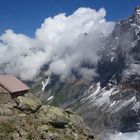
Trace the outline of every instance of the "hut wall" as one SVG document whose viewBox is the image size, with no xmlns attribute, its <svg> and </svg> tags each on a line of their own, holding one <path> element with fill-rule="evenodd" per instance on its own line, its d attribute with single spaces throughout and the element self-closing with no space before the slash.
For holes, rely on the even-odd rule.
<svg viewBox="0 0 140 140">
<path fill-rule="evenodd" d="M 11 102 L 11 96 L 7 90 L 0 85 L 0 104 L 4 104 L 9 102 L 10 100 Z"/>
<path fill-rule="evenodd" d="M 25 91 L 21 91 L 13 93 L 11 93 L 11 98 L 13 99 L 18 97 L 19 96 L 24 96 L 25 94 L 26 92 L 27 94 L 27 90 Z"/>
</svg>

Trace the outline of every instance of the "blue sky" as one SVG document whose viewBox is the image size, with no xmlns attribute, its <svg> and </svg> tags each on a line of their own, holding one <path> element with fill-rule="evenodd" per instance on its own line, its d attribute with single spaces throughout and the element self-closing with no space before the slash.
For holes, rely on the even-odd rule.
<svg viewBox="0 0 140 140">
<path fill-rule="evenodd" d="M 40 27 L 43 22 L 45 18 L 56 15 L 57 14 L 66 12 L 68 16 L 69 15 L 72 14 L 77 8 L 82 7 L 89 7 L 94 8 L 98 10 L 99 8 L 103 7 L 106 9 L 107 13 L 107 20 L 109 20 L 116 21 L 127 17 L 132 13 L 133 13 L 134 8 L 136 5 L 140 5 L 140 0 L 0 0 L 0 34 L 2 34 L 3 33 L 5 29 L 11 29 L 15 31 L 17 33 L 22 33 L 30 36 L 34 36 L 34 33 L 36 29 Z"/>
</svg>

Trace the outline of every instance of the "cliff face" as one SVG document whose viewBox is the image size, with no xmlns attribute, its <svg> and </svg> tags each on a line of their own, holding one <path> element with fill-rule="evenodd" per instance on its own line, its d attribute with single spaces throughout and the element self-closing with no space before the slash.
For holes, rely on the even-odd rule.
<svg viewBox="0 0 140 140">
<path fill-rule="evenodd" d="M 121 21 L 117 23 L 114 29 L 112 34 L 110 34 L 106 40 L 105 45 L 100 54 L 101 57 L 98 64 L 98 71 L 100 79 L 98 83 L 92 83 L 90 87 L 86 90 L 83 96 L 79 99 L 78 103 L 74 105 L 74 109 L 80 113 L 83 117 L 88 125 L 95 131 L 99 133 L 108 129 L 111 130 L 115 130 L 123 132 L 130 132 L 139 130 L 140 128 L 139 124 L 140 120 L 140 17 L 137 10 L 135 14 L 126 19 Z"/>
<path fill-rule="evenodd" d="M 26 97 L 18 97 L 17 101 L 15 102 L 11 102 L 7 104 L 1 104 L 0 107 L 0 140 L 94 140 L 94 136 L 91 134 L 89 130 L 85 125 L 82 118 L 70 110 L 69 109 L 65 110 L 50 106 L 46 106 L 42 105 L 40 101 L 31 96 Z"/>
</svg>

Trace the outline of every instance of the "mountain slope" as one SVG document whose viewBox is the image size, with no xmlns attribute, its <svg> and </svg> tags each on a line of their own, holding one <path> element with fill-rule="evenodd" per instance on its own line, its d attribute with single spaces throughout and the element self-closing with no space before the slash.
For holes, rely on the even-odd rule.
<svg viewBox="0 0 140 140">
<path fill-rule="evenodd" d="M 112 34 L 107 38 L 105 46 L 102 51 L 98 66 L 98 72 L 100 76 L 100 84 L 92 84 L 81 99 L 74 108 L 76 110 L 82 114 L 87 124 L 95 130 L 95 126 L 97 129 L 97 134 L 100 129 L 104 130 L 105 129 L 112 129 L 124 132 L 131 131 L 135 131 L 139 129 L 140 115 L 140 58 L 139 60 L 140 52 L 140 16 L 136 11 L 134 15 L 131 16 L 127 19 L 117 23 Z"/>
<path fill-rule="evenodd" d="M 71 108 L 81 114 L 85 121 L 87 125 L 91 127 L 93 131 L 99 134 L 103 131 L 107 131 L 117 130 L 123 132 L 127 132 L 136 131 L 140 128 L 139 124 L 140 120 L 140 15 L 138 12 L 139 7 L 138 6 L 134 14 L 128 18 L 117 23 L 113 31 L 105 40 L 104 45 L 99 52 L 99 57 L 98 64 L 96 68 L 98 76 L 90 82 L 84 81 L 79 78 L 75 79 L 75 80 L 68 78 L 64 81 L 59 80 L 59 76 L 51 75 L 51 82 L 47 86 L 44 91 L 46 94 L 39 94 L 43 96 L 43 100 L 45 104 L 50 104 L 61 107 L 66 108 Z"/>
</svg>

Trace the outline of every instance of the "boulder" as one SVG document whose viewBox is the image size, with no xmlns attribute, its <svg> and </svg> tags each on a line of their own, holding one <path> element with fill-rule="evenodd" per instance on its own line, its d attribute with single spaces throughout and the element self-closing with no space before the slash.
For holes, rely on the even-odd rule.
<svg viewBox="0 0 140 140">
<path fill-rule="evenodd" d="M 30 98 L 22 97 L 24 96 L 21 96 L 17 97 L 17 101 L 16 99 L 17 104 L 17 108 L 21 109 L 19 110 L 29 111 L 33 111 L 33 112 L 40 108 L 42 105 L 42 103 L 38 100 L 34 100 Z"/>
</svg>

